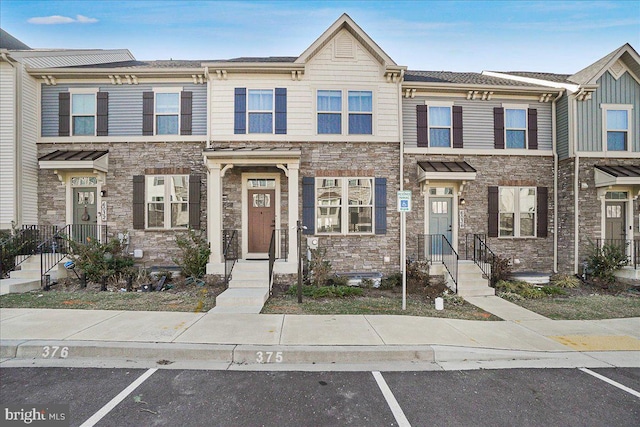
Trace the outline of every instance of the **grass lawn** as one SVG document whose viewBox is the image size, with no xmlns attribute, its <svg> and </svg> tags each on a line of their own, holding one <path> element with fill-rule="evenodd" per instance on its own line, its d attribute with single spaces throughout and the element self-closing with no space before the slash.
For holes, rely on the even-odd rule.
<svg viewBox="0 0 640 427">
<path fill-rule="evenodd" d="M 271 298 L 263 308 L 262 313 L 275 314 L 359 314 L 404 315 L 474 320 L 500 320 L 499 318 L 465 302 L 459 305 L 445 304 L 445 309 L 441 311 L 435 310 L 433 303 L 422 298 L 407 297 L 407 310 L 402 311 L 402 300 L 400 295 L 395 294 L 390 296 L 362 296 L 339 298 L 322 298 L 314 299 L 305 297 L 302 304 L 298 304 L 296 296 L 283 295 Z"/>
<path fill-rule="evenodd" d="M 636 296 L 616 295 L 599 295 L 581 295 L 577 296 L 534 299 L 525 300 L 516 302 L 520 306 L 555 320 L 591 320 L 617 318 L 640 317 L 640 297 Z"/>
</svg>

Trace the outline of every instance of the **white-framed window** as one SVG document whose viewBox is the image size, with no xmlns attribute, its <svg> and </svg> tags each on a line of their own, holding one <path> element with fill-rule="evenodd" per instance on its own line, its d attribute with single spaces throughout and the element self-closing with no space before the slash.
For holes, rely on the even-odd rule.
<svg viewBox="0 0 640 427">
<path fill-rule="evenodd" d="M 342 91 L 338 90 L 317 90 L 317 130 L 318 134 L 342 134 Z"/>
<path fill-rule="evenodd" d="M 428 119 L 429 135 L 428 139 L 430 147 L 451 147 L 452 133 L 452 105 L 444 105 L 432 104 L 428 106 Z"/>
<path fill-rule="evenodd" d="M 189 209 L 188 205 L 189 185 L 189 175 L 148 175 L 145 177 L 146 217 L 146 228 L 151 229 L 177 229 L 188 228 L 189 224 Z"/>
<path fill-rule="evenodd" d="M 70 91 L 71 105 L 71 134 L 74 136 L 92 136 L 96 135 L 96 109 L 97 103 L 96 99 L 97 89 L 92 89 L 86 90 L 76 89 Z"/>
<path fill-rule="evenodd" d="M 156 135 L 179 135 L 180 117 L 180 94 L 181 90 L 165 90 L 159 91 L 155 91 L 155 115 L 154 122 Z"/>
<path fill-rule="evenodd" d="M 524 105 L 503 105 L 504 110 L 505 148 L 523 149 L 527 148 L 527 116 L 528 106 Z"/>
<path fill-rule="evenodd" d="M 373 227 L 374 201 L 374 178 L 316 178 L 316 233 L 321 234 L 371 234 L 375 231 Z"/>
<path fill-rule="evenodd" d="M 361 134 L 371 135 L 373 123 L 372 121 L 373 113 L 373 98 L 372 91 L 348 91 L 348 131 L 350 135 Z"/>
<path fill-rule="evenodd" d="M 274 91 L 271 89 L 248 89 L 248 96 L 247 110 L 248 118 L 248 129 L 249 133 L 265 133 L 269 134 L 273 133 L 274 107 Z"/>
<path fill-rule="evenodd" d="M 499 187 L 499 237 L 536 237 L 536 187 Z"/>
<path fill-rule="evenodd" d="M 603 124 L 603 144 L 605 151 L 629 151 L 631 148 L 630 143 L 632 140 L 631 129 L 632 131 L 632 114 L 633 106 L 624 104 L 602 104 Z"/>
</svg>

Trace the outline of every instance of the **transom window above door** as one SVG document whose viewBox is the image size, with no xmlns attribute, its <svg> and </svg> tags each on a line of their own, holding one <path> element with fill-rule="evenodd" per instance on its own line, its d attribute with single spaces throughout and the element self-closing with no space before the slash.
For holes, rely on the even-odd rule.
<svg viewBox="0 0 640 427">
<path fill-rule="evenodd" d="M 276 187 L 276 183 L 275 179 L 248 179 L 247 184 L 249 189 L 275 189 Z"/>
</svg>

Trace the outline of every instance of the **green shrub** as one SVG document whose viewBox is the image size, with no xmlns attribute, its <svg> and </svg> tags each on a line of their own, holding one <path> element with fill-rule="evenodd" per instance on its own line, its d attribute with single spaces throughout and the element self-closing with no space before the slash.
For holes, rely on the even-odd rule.
<svg viewBox="0 0 640 427">
<path fill-rule="evenodd" d="M 324 286 L 348 286 L 349 279 L 345 276 L 332 275 L 325 280 Z"/>
<path fill-rule="evenodd" d="M 180 268 L 183 277 L 187 277 L 202 278 L 206 273 L 206 266 L 211 252 L 209 247 L 209 243 L 205 237 L 204 233 L 189 229 L 186 236 L 181 234 L 176 236 L 176 243 L 181 253 L 181 257 L 173 260 Z"/>
<path fill-rule="evenodd" d="M 524 299 L 520 294 L 513 292 L 508 291 L 504 292 L 498 292 L 497 295 L 499 297 L 509 301 L 515 302 L 524 300 Z"/>
<path fill-rule="evenodd" d="M 369 289 L 373 287 L 374 283 L 374 281 L 370 278 L 365 278 L 361 280 L 361 282 L 360 286 L 364 288 Z"/>
<path fill-rule="evenodd" d="M 340 298 L 363 295 L 363 289 L 358 287 L 342 286 L 303 286 L 302 291 L 304 296 L 316 299 L 321 298 L 328 298 L 335 297 Z M 297 285 L 290 287 L 287 291 L 287 295 L 296 296 L 297 294 Z"/>
<path fill-rule="evenodd" d="M 541 298 L 547 295 L 539 288 L 526 282 L 522 281 L 515 281 L 517 280 L 507 281 L 502 280 L 497 282 L 495 288 L 498 293 L 517 294 L 526 299 L 534 299 Z"/>
<path fill-rule="evenodd" d="M 70 239 L 74 261 L 77 267 L 85 273 L 87 280 L 96 283 L 100 283 L 103 277 L 112 278 L 119 280 L 127 276 L 135 274 L 134 259 L 127 253 L 123 244 L 118 238 L 113 238 L 107 243 L 103 244 L 97 239 L 87 238 L 87 242 L 79 243 Z"/>
<path fill-rule="evenodd" d="M 441 295 L 446 305 L 458 306 L 462 306 L 465 303 L 464 298 L 457 295 L 453 293 L 448 290 L 445 290 Z"/>
<path fill-rule="evenodd" d="M 587 258 L 587 267 L 591 275 L 601 279 L 607 283 L 613 283 L 615 280 L 614 272 L 627 265 L 628 261 L 626 253 L 626 246 L 611 244 L 606 244 L 601 247 L 590 242 L 590 247 L 589 254 Z"/>
<path fill-rule="evenodd" d="M 576 276 L 567 274 L 556 274 L 550 277 L 550 283 L 557 287 L 564 288 L 575 288 L 579 286 L 581 282 Z"/>
<path fill-rule="evenodd" d="M 393 273 L 381 279 L 380 289 L 386 290 L 390 290 L 398 286 L 401 286 L 402 282 L 402 273 L 396 272 L 398 273 Z"/>
<path fill-rule="evenodd" d="M 560 288 L 555 286 L 544 286 L 540 288 L 539 288 L 544 294 L 553 296 L 556 295 L 567 295 L 567 292 Z"/>
</svg>

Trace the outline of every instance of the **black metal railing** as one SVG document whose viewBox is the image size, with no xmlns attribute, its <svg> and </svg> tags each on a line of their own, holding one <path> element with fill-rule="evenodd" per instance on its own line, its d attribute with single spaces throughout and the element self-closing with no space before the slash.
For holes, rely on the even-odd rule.
<svg viewBox="0 0 640 427">
<path fill-rule="evenodd" d="M 74 249 L 74 245 L 84 245 L 89 244 L 93 241 L 91 240 L 106 244 L 108 236 L 108 229 L 106 225 L 88 224 L 69 224 L 61 228 L 57 228 L 49 238 L 41 242 L 37 247 L 36 251 L 40 256 L 40 270 L 41 286 L 48 291 L 50 284 L 50 278 L 48 273 L 68 255 L 73 253 Z"/>
<path fill-rule="evenodd" d="M 31 256 L 35 254 L 40 243 L 52 237 L 58 231 L 58 226 L 46 225 L 24 225 L 12 235 L 0 242 L 0 278 L 5 277 L 9 272 L 14 270 Z"/>
<path fill-rule="evenodd" d="M 274 229 L 272 232 L 270 241 L 269 250 L 269 294 L 272 294 L 273 275 L 273 271 L 276 259 L 283 259 L 286 261 L 288 258 L 288 229 Z"/>
<path fill-rule="evenodd" d="M 474 252 L 475 238 L 477 237 L 481 239 L 482 241 L 486 242 L 486 234 L 471 234 L 467 233 L 465 236 L 464 251 L 461 251 L 461 254 L 465 254 L 463 259 L 468 260 L 474 260 Z"/>
<path fill-rule="evenodd" d="M 453 247 L 450 241 L 443 234 L 424 234 L 418 236 L 418 261 L 427 261 L 432 264 L 434 263 L 442 263 L 446 268 L 454 283 L 454 289 L 457 294 L 458 263 L 459 261 L 459 256 L 457 252 Z"/>
<path fill-rule="evenodd" d="M 233 268 L 238 258 L 238 230 L 226 229 L 222 230 L 223 244 L 223 255 L 225 263 L 225 275 L 224 280 L 225 286 L 228 286 Z"/>
<path fill-rule="evenodd" d="M 632 240 L 622 239 L 596 239 L 596 246 L 601 248 L 605 245 L 619 247 L 622 252 L 627 255 L 627 265 L 637 268 L 640 266 L 640 240 L 636 239 Z"/>
<path fill-rule="evenodd" d="M 268 255 L 269 257 L 269 267 L 268 271 L 269 285 L 269 294 L 271 297 L 272 293 L 273 271 L 276 258 L 276 238 L 277 230 L 274 229 L 272 232 L 270 242 Z"/>
<path fill-rule="evenodd" d="M 485 235 L 481 234 L 473 234 L 472 259 L 476 265 L 478 265 L 484 276 L 488 278 L 491 286 L 494 287 L 496 281 L 493 273 L 495 269 L 496 256 L 487 244 Z"/>
</svg>

